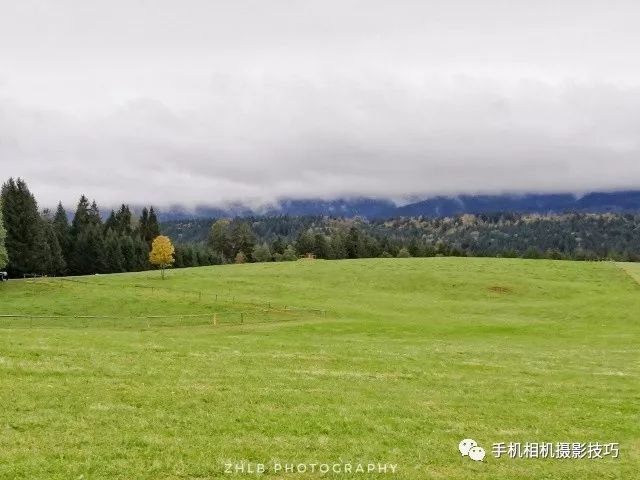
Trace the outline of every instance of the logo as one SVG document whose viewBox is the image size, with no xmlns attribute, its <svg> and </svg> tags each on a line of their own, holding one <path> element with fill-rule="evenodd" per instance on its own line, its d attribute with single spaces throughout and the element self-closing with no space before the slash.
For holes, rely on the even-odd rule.
<svg viewBox="0 0 640 480">
<path fill-rule="evenodd" d="M 472 439 L 463 439 L 459 444 L 459 450 L 462 456 L 467 456 L 475 461 L 482 461 L 485 457 L 485 451 L 482 447 L 478 446 L 477 442 Z"/>
</svg>

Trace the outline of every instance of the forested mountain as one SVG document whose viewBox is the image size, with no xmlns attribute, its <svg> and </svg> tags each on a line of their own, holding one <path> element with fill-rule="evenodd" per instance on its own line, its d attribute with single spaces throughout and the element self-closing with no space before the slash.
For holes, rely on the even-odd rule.
<svg viewBox="0 0 640 480">
<path fill-rule="evenodd" d="M 451 255 L 492 256 L 594 260 L 610 259 L 636 261 L 640 260 L 640 214 L 589 214 L 577 213 L 558 215 L 549 215 L 504 213 L 475 215 L 469 214 L 443 218 L 409 217 L 371 221 L 363 218 L 305 217 L 280 216 L 276 217 L 250 217 L 231 221 L 250 225 L 256 244 L 265 244 L 281 252 L 284 245 L 292 245 L 299 254 L 312 253 L 321 258 L 349 258 L 405 255 L 403 249 L 411 256 Z M 205 242 L 210 238 L 212 221 L 196 220 L 188 222 L 166 222 L 161 224 L 161 231 L 178 242 L 187 243 Z"/>
<path fill-rule="evenodd" d="M 621 192 L 593 192 L 580 197 L 567 193 L 561 194 L 491 195 L 479 195 L 439 196 L 399 206 L 388 200 L 378 199 L 293 200 L 283 200 L 276 206 L 265 207 L 253 210 L 245 206 L 238 204 L 223 208 L 214 208 L 200 207 L 190 210 L 178 207 L 167 208 L 160 211 L 159 216 L 161 221 L 231 217 L 272 216 L 319 216 L 352 217 L 358 216 L 370 219 L 392 218 L 403 216 L 420 216 L 437 217 L 452 216 L 467 213 L 477 214 L 499 212 L 530 213 L 538 213 L 542 214 L 575 212 L 586 213 L 603 213 L 607 212 L 628 213 L 640 213 L 640 191 L 623 191 Z"/>
</svg>

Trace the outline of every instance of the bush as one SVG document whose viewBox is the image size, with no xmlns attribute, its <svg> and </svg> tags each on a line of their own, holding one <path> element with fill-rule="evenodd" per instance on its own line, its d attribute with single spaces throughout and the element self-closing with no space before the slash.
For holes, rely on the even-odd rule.
<svg viewBox="0 0 640 480">
<path fill-rule="evenodd" d="M 404 247 L 400 249 L 397 255 L 397 258 L 410 258 L 411 256 L 409 252 L 406 248 L 404 248 Z"/>
</svg>

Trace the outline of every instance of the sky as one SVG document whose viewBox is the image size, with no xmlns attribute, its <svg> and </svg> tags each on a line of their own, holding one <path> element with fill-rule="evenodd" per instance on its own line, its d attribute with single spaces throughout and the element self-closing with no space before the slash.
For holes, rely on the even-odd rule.
<svg viewBox="0 0 640 480">
<path fill-rule="evenodd" d="M 0 182 L 11 176 L 25 178 L 42 206 L 53 206 L 60 200 L 71 208 L 83 192 L 105 207 L 122 203 L 197 206 L 241 202 L 251 206 L 273 204 L 284 198 L 376 197 L 404 201 L 440 194 L 551 192 L 640 189 L 640 1 L 543 0 L 393 0 L 227 0 L 0 0 Z"/>
</svg>

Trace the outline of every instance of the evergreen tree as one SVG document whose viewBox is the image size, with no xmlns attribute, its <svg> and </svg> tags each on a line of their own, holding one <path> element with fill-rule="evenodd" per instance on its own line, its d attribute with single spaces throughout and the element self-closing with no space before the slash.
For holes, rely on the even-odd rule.
<svg viewBox="0 0 640 480">
<path fill-rule="evenodd" d="M 139 257 L 143 255 L 140 247 L 136 253 L 136 243 L 131 236 L 121 236 L 119 239 L 119 244 L 121 252 L 123 265 L 123 269 L 130 272 L 144 269 L 141 266 L 142 263 Z"/>
<path fill-rule="evenodd" d="M 7 251 L 5 245 L 6 231 L 3 224 L 2 205 L 2 200 L 0 197 L 0 269 L 4 269 L 8 263 L 8 256 Z"/>
<path fill-rule="evenodd" d="M 146 241 L 148 241 L 148 232 L 149 214 L 148 210 L 145 206 L 141 212 L 141 216 L 138 223 L 138 232 L 141 237 Z"/>
<path fill-rule="evenodd" d="M 104 246 L 106 270 L 110 273 L 117 273 L 126 271 L 126 264 L 124 256 L 122 252 L 121 237 L 113 230 L 109 228 L 105 236 Z"/>
<path fill-rule="evenodd" d="M 361 243 L 361 234 L 358 228 L 353 225 L 349 230 L 347 236 L 345 245 L 346 253 L 346 257 L 352 259 L 360 257 Z"/>
<path fill-rule="evenodd" d="M 89 205 L 88 200 L 83 194 L 79 201 L 74 217 L 72 221 L 71 232 L 74 237 L 78 235 L 81 230 L 89 224 Z"/>
<path fill-rule="evenodd" d="M 41 220 L 45 238 L 45 251 L 43 252 L 44 268 L 45 273 L 52 275 L 63 275 L 66 271 L 66 263 L 64 257 L 62 248 L 59 242 L 57 234 L 54 226 L 53 219 L 50 219 L 45 216 Z"/>
<path fill-rule="evenodd" d="M 66 273 L 69 260 L 69 256 L 71 252 L 71 247 L 70 228 L 66 212 L 61 202 L 58 205 L 57 209 L 52 221 L 52 226 L 59 245 L 62 251 L 63 258 L 65 262 L 65 269 L 62 273 Z"/>
<path fill-rule="evenodd" d="M 137 236 L 133 239 L 134 249 L 134 257 L 136 262 L 135 271 L 142 271 L 150 269 L 149 257 L 150 247 L 146 241 L 141 237 Z"/>
<path fill-rule="evenodd" d="M 3 185 L 1 195 L 2 213 L 6 232 L 5 245 L 9 259 L 7 269 L 13 276 L 19 276 L 23 274 L 44 273 L 49 259 L 47 257 L 48 249 L 42 220 L 38 211 L 36 200 L 30 192 L 25 182 L 21 178 L 15 181 L 11 178 Z"/>
<path fill-rule="evenodd" d="M 106 221 L 105 222 L 104 226 L 105 232 L 109 230 L 110 229 L 114 231 L 114 232 L 117 231 L 117 226 L 116 215 L 114 211 L 115 210 L 111 210 L 110 214 Z"/>
<path fill-rule="evenodd" d="M 98 207 L 94 200 L 90 206 L 86 197 L 82 195 L 79 202 L 72 222 L 71 233 L 71 240 L 72 246 L 69 261 L 69 266 L 70 270 L 73 274 L 82 275 L 105 272 L 107 268 L 105 257 L 104 242 L 104 233 Z"/>
<path fill-rule="evenodd" d="M 336 232 L 336 234 L 332 237 L 331 242 L 331 249 L 332 259 L 342 259 L 347 258 L 347 251 L 345 238 L 341 232 Z"/>
<path fill-rule="evenodd" d="M 147 225 L 146 230 L 146 236 L 144 239 L 151 245 L 154 239 L 160 236 L 160 229 L 158 220 L 155 212 L 153 206 L 151 206 L 149 212 L 149 216 Z"/>
<path fill-rule="evenodd" d="M 123 204 L 122 204 L 121 208 L 116 212 L 114 216 L 115 232 L 121 235 L 132 235 L 132 215 L 128 206 Z"/>
<path fill-rule="evenodd" d="M 176 268 L 182 268 L 184 267 L 183 256 L 183 248 L 180 244 L 175 246 L 175 250 L 174 257 L 175 259 L 173 267 Z"/>
<path fill-rule="evenodd" d="M 314 237 L 314 245 L 313 252 L 316 258 L 327 259 L 330 257 L 330 247 L 329 243 L 324 235 L 320 233 L 316 233 Z"/>
</svg>

